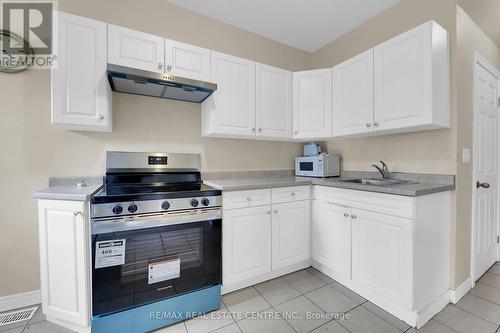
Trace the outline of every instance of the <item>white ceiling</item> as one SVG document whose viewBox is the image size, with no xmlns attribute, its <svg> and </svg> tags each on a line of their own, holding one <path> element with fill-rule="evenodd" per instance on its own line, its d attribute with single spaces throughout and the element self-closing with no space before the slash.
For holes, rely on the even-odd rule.
<svg viewBox="0 0 500 333">
<path fill-rule="evenodd" d="M 373 17 L 399 2 L 399 0 L 165 0 L 171 3 L 255 33 L 306 51 L 313 52 L 317 50 Z"/>
</svg>

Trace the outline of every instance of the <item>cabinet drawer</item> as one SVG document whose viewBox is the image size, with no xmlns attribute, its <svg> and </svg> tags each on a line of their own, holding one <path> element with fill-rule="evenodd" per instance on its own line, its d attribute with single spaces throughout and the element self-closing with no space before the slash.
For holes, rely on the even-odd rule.
<svg viewBox="0 0 500 333">
<path fill-rule="evenodd" d="M 310 197 L 310 186 L 296 186 L 292 187 L 274 188 L 271 190 L 272 195 L 272 204 L 290 202 L 304 200 L 308 200 Z"/>
<path fill-rule="evenodd" d="M 239 191 L 223 192 L 223 210 L 242 208 L 252 207 L 257 206 L 267 205 L 271 204 L 271 189 L 258 189 L 260 190 Z"/>
<path fill-rule="evenodd" d="M 414 217 L 413 206 L 414 199 L 410 197 L 388 194 L 346 189 L 342 189 L 322 186 L 313 186 L 313 198 L 316 200 L 326 201 L 334 204 L 356 208 L 379 213 L 411 219 Z"/>
</svg>

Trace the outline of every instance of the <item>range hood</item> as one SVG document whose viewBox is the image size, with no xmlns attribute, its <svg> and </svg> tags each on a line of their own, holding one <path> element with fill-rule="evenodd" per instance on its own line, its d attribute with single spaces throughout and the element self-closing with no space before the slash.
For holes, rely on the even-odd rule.
<svg viewBox="0 0 500 333">
<path fill-rule="evenodd" d="M 217 85 L 212 83 L 173 76 L 172 75 L 146 71 L 113 64 L 108 64 L 107 69 L 108 80 L 113 91 L 132 94 L 170 99 L 199 103 L 203 102 L 207 98 L 217 89 Z"/>
</svg>

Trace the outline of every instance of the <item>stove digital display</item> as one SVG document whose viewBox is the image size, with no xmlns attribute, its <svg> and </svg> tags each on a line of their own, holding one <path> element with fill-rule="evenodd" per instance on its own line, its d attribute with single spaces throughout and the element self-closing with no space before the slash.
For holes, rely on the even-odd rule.
<svg viewBox="0 0 500 333">
<path fill-rule="evenodd" d="M 148 164 L 151 165 L 167 165 L 167 156 L 148 156 Z"/>
</svg>

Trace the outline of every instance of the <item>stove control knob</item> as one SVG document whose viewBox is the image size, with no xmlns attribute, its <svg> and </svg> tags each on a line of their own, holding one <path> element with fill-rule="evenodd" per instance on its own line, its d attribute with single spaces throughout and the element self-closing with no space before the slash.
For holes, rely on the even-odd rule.
<svg viewBox="0 0 500 333">
<path fill-rule="evenodd" d="M 197 207 L 199 203 L 197 199 L 192 199 L 190 202 L 191 206 L 193 207 Z"/>
<path fill-rule="evenodd" d="M 122 213 L 123 209 L 120 205 L 117 205 L 112 208 L 112 212 L 117 215 L 121 213 Z"/>
<path fill-rule="evenodd" d="M 210 202 L 208 198 L 203 198 L 201 201 L 201 202 L 203 206 L 207 206 L 211 203 Z"/>
<path fill-rule="evenodd" d="M 168 201 L 164 201 L 166 202 L 163 202 L 161 206 L 163 210 L 168 210 L 170 207 L 170 203 Z"/>
<path fill-rule="evenodd" d="M 128 211 L 131 213 L 135 213 L 137 210 L 137 205 L 133 204 L 131 204 L 130 206 L 129 204 Z"/>
</svg>

